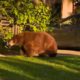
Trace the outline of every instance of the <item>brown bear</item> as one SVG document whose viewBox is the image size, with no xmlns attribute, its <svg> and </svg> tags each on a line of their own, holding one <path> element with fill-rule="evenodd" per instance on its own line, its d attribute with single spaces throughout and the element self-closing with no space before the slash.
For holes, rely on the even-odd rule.
<svg viewBox="0 0 80 80">
<path fill-rule="evenodd" d="M 49 33 L 45 32 L 24 32 L 13 36 L 12 39 L 11 38 L 8 42 L 8 46 L 11 46 L 9 47 L 16 45 L 20 46 L 22 51 L 23 51 L 25 55 L 29 57 L 38 56 L 45 55 L 45 54 L 53 57 L 56 56 L 57 52 L 57 44 L 54 38 L 55 37 L 52 37 Z"/>
</svg>

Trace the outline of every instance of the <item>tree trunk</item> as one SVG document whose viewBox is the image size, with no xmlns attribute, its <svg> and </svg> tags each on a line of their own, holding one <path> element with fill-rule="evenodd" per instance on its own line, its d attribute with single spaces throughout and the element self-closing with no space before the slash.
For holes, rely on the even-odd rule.
<svg viewBox="0 0 80 80">
<path fill-rule="evenodd" d="M 58 1 L 56 0 L 33 0 L 33 3 L 37 5 L 39 5 L 41 1 L 48 6 L 50 6 L 50 7 Z"/>
<path fill-rule="evenodd" d="M 39 5 L 41 1 L 39 0 L 32 0 L 35 5 Z"/>
<path fill-rule="evenodd" d="M 73 1 L 71 0 L 62 0 L 62 8 L 61 15 L 62 13 L 62 18 L 65 18 L 73 14 Z"/>
</svg>

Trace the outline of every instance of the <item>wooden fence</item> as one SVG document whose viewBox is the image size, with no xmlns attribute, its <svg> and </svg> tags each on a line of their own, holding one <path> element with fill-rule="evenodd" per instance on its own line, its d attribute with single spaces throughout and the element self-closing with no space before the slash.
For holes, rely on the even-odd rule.
<svg viewBox="0 0 80 80">
<path fill-rule="evenodd" d="M 15 35 L 21 32 L 20 27 L 18 25 L 14 25 L 16 26 L 10 24 L 8 20 L 4 19 L 1 19 L 0 22 L 0 26 L 5 27 L 9 27 L 13 35 L 14 34 Z"/>
</svg>

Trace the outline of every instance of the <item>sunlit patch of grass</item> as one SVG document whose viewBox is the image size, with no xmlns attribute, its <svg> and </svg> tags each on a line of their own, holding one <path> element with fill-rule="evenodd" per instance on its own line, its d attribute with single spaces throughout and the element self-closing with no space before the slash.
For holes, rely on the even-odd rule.
<svg viewBox="0 0 80 80">
<path fill-rule="evenodd" d="M 17 79 L 22 80 L 79 80 L 80 78 L 80 55 L 79 57 L 77 56 L 60 56 L 53 58 L 37 58 L 39 57 L 33 58 L 29 58 L 22 56 L 11 56 L 9 57 L 0 57 L 0 78 L 3 80 L 19 80 Z"/>
</svg>

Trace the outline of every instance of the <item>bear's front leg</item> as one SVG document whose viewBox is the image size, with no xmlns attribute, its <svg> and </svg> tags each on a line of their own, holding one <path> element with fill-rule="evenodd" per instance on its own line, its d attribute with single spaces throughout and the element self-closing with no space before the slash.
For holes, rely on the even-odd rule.
<svg viewBox="0 0 80 80">
<path fill-rule="evenodd" d="M 30 51 L 26 53 L 27 57 L 36 57 L 40 55 L 38 54 L 33 51 Z"/>
<path fill-rule="evenodd" d="M 20 51 L 20 55 L 24 55 L 24 53 L 21 49 Z"/>
<path fill-rule="evenodd" d="M 24 54 L 28 57 L 40 56 L 39 55 L 37 52 L 39 51 L 36 51 L 33 44 L 31 43 L 27 43 L 29 44 L 25 44 L 22 48 L 24 52 Z"/>
<path fill-rule="evenodd" d="M 23 46 L 21 46 L 20 53 L 21 55 L 25 55 L 26 53 L 26 51 Z"/>
</svg>

